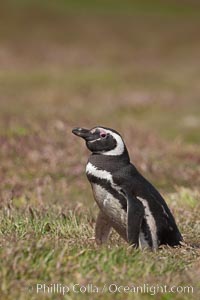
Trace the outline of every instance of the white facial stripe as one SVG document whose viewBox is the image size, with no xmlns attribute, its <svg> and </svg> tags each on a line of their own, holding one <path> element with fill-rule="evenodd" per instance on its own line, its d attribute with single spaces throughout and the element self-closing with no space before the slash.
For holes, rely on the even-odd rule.
<svg viewBox="0 0 200 300">
<path fill-rule="evenodd" d="M 96 139 L 91 141 L 88 141 L 88 143 L 93 143 L 99 140 L 101 140 L 101 138 Z"/>
<path fill-rule="evenodd" d="M 112 131 L 106 129 L 100 128 L 98 129 L 105 131 L 107 133 L 108 133 L 113 136 L 116 141 L 117 144 L 115 148 L 111 150 L 104 152 L 102 152 L 102 154 L 107 155 L 117 156 L 123 154 L 124 150 L 124 143 L 121 137 L 117 134 Z"/>
<path fill-rule="evenodd" d="M 150 210 L 148 202 L 144 199 L 140 197 L 137 197 L 137 199 L 141 201 L 144 207 L 146 218 L 147 223 L 150 229 L 151 234 L 152 238 L 153 247 L 155 250 L 158 246 L 157 227 L 153 216 Z"/>
</svg>

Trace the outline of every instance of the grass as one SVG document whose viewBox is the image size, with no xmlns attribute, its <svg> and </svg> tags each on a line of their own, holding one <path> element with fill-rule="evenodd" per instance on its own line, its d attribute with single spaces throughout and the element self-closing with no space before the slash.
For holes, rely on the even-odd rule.
<svg viewBox="0 0 200 300">
<path fill-rule="evenodd" d="M 199 291 L 199 238 L 200 226 L 198 213 L 200 192 L 199 119 L 199 55 L 200 51 L 199 34 L 199 4 L 195 1 L 174 2 L 153 1 L 150 6 L 149 1 L 105 1 L 85 1 L 84 6 L 78 1 L 65 1 L 49 2 L 10 0 L 2 4 L 0 16 L 0 158 L 0 299 L 60 299 L 62 295 L 37 293 L 36 283 L 45 283 L 49 285 L 59 283 L 71 287 L 75 283 L 85 286 L 92 284 L 102 289 L 106 284 L 105 293 L 69 293 L 62 298 L 71 299 L 110 299 L 114 296 L 118 299 L 151 299 L 154 286 L 192 286 L 195 293 L 163 293 L 159 290 L 153 298 L 162 300 L 197 299 Z M 84 174 L 84 170 L 88 155 L 85 145 L 71 134 L 71 129 L 76 126 L 92 127 L 98 124 L 118 129 L 124 137 L 134 164 L 162 193 L 175 216 L 185 241 L 183 248 L 173 249 L 165 247 L 155 252 L 133 250 L 113 232 L 107 245 L 99 247 L 94 242 L 94 229 L 97 212 L 90 186 Z M 114 283 L 123 286 L 152 286 L 152 290 L 146 293 L 108 293 L 109 285 Z"/>
<path fill-rule="evenodd" d="M 36 284 L 41 283 L 61 283 L 67 286 L 77 283 L 84 286 L 90 283 L 99 287 L 106 285 L 116 284 L 126 286 L 148 284 L 149 286 L 158 285 L 171 287 L 173 278 L 173 285 L 192 286 L 194 290 L 194 297 L 196 297 L 199 283 L 196 277 L 191 278 L 191 274 L 196 270 L 196 266 L 199 255 L 199 245 L 194 243 L 199 240 L 199 232 L 198 214 L 193 212 L 194 207 L 198 212 L 198 195 L 191 201 L 190 191 L 181 191 L 171 196 L 171 204 L 173 208 L 173 201 L 187 208 L 187 220 L 183 209 L 176 208 L 175 213 L 185 238 L 188 243 L 180 249 L 172 249 L 165 247 L 155 253 L 147 251 L 131 250 L 114 232 L 108 245 L 100 247 L 96 246 L 92 238 L 94 233 L 94 216 L 87 210 L 77 213 L 69 209 L 65 214 L 54 211 L 34 209 L 30 207 L 20 210 L 13 204 L 6 208 L 2 209 L 0 219 L 0 233 L 4 247 L 1 250 L 1 274 L 3 275 L 1 283 L 2 295 L 6 295 L 7 299 L 12 299 L 13 291 L 9 297 L 6 292 L 15 290 L 15 293 L 24 293 L 24 300 L 27 296 L 28 288 L 33 288 L 32 295 L 36 300 Z M 109 300 L 112 294 L 106 293 L 105 298 Z M 155 298 L 160 299 L 162 293 L 157 293 Z M 46 295 L 41 295 L 42 299 L 46 299 Z"/>
</svg>

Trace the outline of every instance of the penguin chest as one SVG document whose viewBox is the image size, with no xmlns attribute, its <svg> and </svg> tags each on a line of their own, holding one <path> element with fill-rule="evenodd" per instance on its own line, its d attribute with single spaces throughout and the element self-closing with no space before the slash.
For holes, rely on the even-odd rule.
<svg viewBox="0 0 200 300">
<path fill-rule="evenodd" d="M 95 199 L 99 207 L 104 214 L 108 217 L 110 221 L 112 226 L 124 237 L 126 238 L 126 231 L 127 215 L 125 211 L 122 207 L 118 199 L 114 197 L 111 193 L 101 186 L 97 184 L 93 183 L 92 185 L 93 193 Z"/>
</svg>

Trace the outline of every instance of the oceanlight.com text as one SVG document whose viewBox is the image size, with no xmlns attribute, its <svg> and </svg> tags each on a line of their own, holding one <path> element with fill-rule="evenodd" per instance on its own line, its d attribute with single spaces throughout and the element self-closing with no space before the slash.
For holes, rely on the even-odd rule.
<svg viewBox="0 0 200 300">
<path fill-rule="evenodd" d="M 155 295 L 159 293 L 163 294 L 168 293 L 187 294 L 191 294 L 195 292 L 193 286 L 179 286 L 171 285 L 173 286 L 163 285 L 151 285 L 147 283 L 140 285 L 136 285 L 132 284 L 128 285 L 122 285 L 115 283 L 111 283 L 100 286 L 91 283 L 84 285 L 78 283 L 74 283 L 67 285 L 59 283 L 52 283 L 48 284 L 44 283 L 38 283 L 28 288 L 29 292 L 40 294 L 56 294 L 65 295 L 71 293 L 79 294 L 90 293 L 88 294 L 97 293 L 109 293 L 114 294 L 121 293 L 119 294 L 135 293 L 140 294 L 146 293 L 151 295 Z"/>
</svg>

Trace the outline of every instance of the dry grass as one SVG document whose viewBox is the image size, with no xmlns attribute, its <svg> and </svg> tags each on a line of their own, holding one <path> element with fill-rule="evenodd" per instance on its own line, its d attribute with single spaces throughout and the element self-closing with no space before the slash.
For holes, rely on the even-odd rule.
<svg viewBox="0 0 200 300">
<path fill-rule="evenodd" d="M 169 7 L 158 1 L 147 9 L 147 3 L 124 4 L 123 9 L 119 2 L 115 7 L 110 0 L 108 12 L 97 3 L 93 4 L 88 0 L 84 9 L 78 1 L 76 7 L 69 1 L 50 6 L 36 2 L 28 5 L 21 1 L 10 1 L 0 10 L 0 162 L 0 253 L 1 299 L 39 299 L 34 289 L 37 282 L 72 284 L 77 283 L 85 285 L 89 283 L 99 286 L 115 282 L 121 285 L 140 285 L 146 283 L 150 285 L 192 285 L 196 294 L 157 294 L 154 299 L 196 299 L 199 288 L 199 197 L 200 171 L 199 138 L 200 122 L 199 87 L 200 53 L 198 4 L 194 1 L 184 1 L 180 12 L 178 4 L 170 2 Z M 72 136 L 71 128 L 75 126 L 91 127 L 98 124 L 105 125 L 119 130 L 124 137 L 133 161 L 138 168 L 164 195 L 176 218 L 186 243 L 181 249 L 162 248 L 158 253 L 132 251 L 114 232 L 108 245 L 100 248 L 95 245 L 93 238 L 94 224 L 97 211 L 89 185 L 84 175 L 84 170 L 88 154 L 82 142 Z M 89 298 L 91 294 L 70 294 L 67 299 Z M 116 299 L 132 299 L 134 294 L 116 294 Z M 92 294 L 103 299 L 110 299 L 114 295 L 108 292 L 102 295 Z M 149 299 L 150 294 L 138 294 L 133 299 Z M 55 295 L 39 295 L 40 299 L 56 299 Z M 34 290 L 27 291 L 32 285 Z"/>
</svg>

